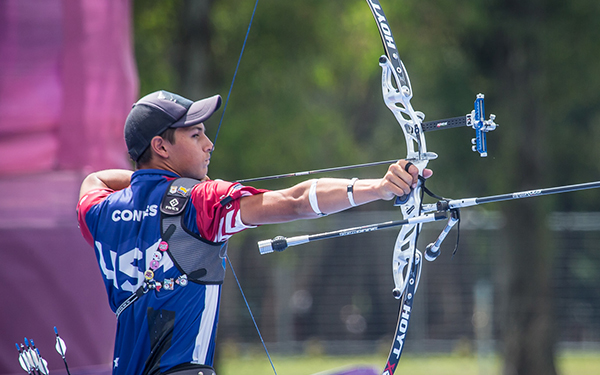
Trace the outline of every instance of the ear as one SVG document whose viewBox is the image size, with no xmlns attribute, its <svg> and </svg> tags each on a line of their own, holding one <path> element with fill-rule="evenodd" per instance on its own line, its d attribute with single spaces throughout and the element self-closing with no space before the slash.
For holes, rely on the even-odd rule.
<svg viewBox="0 0 600 375">
<path fill-rule="evenodd" d="M 154 153 L 158 155 L 160 157 L 165 159 L 169 157 L 168 149 L 165 144 L 169 142 L 159 136 L 156 136 L 151 139 L 150 147 Z"/>
</svg>

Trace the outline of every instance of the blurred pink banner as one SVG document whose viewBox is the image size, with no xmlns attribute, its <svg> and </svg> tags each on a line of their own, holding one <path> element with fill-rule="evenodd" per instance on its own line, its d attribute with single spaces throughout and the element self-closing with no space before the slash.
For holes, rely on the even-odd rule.
<svg viewBox="0 0 600 375">
<path fill-rule="evenodd" d="M 123 136 L 123 123 L 137 95 L 137 76 L 133 54 L 130 26 L 130 4 L 128 0 L 3 0 L 0 4 L 0 103 L 0 176 L 64 169 L 97 169 L 129 166 Z"/>
<path fill-rule="evenodd" d="M 107 168 L 131 168 L 123 138 L 123 123 L 137 96 L 138 83 L 132 45 L 130 0 L 0 0 L 0 251 L 3 261 L 3 270 L 0 274 L 2 306 L 0 310 L 0 374 L 22 374 L 15 343 L 23 343 L 25 337 L 33 339 L 54 372 L 65 373 L 61 357 L 55 352 L 53 326 L 57 326 L 68 347 L 67 358 L 72 374 L 110 374 L 116 320 L 109 308 L 93 250 L 82 238 L 77 227 L 75 210 L 80 182 L 89 171 Z"/>
</svg>

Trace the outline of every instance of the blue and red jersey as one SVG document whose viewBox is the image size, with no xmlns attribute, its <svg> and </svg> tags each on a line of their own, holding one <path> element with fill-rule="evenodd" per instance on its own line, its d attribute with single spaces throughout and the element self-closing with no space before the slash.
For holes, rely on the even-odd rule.
<svg viewBox="0 0 600 375">
<path fill-rule="evenodd" d="M 213 365 L 215 342 L 221 291 L 221 285 L 207 285 L 190 282 L 185 286 L 178 286 L 170 290 L 151 290 L 122 312 L 118 321 L 114 353 L 113 374 L 141 375 L 147 365 L 149 372 L 169 370 L 175 366 L 186 363 Z M 108 296 L 110 307 L 114 311 L 144 283 L 144 272 L 148 269 L 161 240 L 161 224 L 160 203 L 171 181 L 179 176 L 168 171 L 145 169 L 133 173 L 130 187 L 119 191 L 104 189 L 90 191 L 80 199 L 78 206 L 78 220 L 82 234 L 94 248 Z M 258 194 L 266 191 L 218 180 L 199 183 L 192 188 L 190 201 L 183 214 L 185 227 L 205 240 L 216 243 L 225 242 L 234 234 L 250 227 L 241 222 L 239 197 Z M 153 274 L 156 280 L 177 280 L 182 275 L 169 256 L 163 256 Z M 230 197 L 225 206 L 220 203 L 225 197 Z"/>
</svg>

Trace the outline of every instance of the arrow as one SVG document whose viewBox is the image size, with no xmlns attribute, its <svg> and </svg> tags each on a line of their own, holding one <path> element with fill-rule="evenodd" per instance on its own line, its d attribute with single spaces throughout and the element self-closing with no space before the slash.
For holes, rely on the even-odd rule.
<svg viewBox="0 0 600 375">
<path fill-rule="evenodd" d="M 24 345 L 19 346 L 19 344 L 15 343 L 17 349 L 19 353 L 19 362 L 24 371 L 25 371 L 29 374 L 32 374 L 32 370 L 26 357 Z"/>
<path fill-rule="evenodd" d="M 68 366 L 65 355 L 66 355 L 66 351 L 67 349 L 66 344 L 62 338 L 59 335 L 56 327 L 54 327 L 54 331 L 56 336 L 56 341 L 55 348 L 58 353 L 62 358 L 68 375 L 70 375 L 69 369 Z"/>
</svg>

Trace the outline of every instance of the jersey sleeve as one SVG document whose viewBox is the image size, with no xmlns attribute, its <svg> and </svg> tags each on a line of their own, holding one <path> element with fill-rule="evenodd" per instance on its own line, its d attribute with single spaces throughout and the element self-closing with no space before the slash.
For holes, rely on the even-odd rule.
<svg viewBox="0 0 600 375">
<path fill-rule="evenodd" d="M 234 234 L 255 226 L 248 226 L 243 223 L 241 219 L 240 208 L 240 198 L 253 195 L 261 194 L 268 191 L 235 183 L 217 180 L 215 181 L 208 181 L 194 186 L 192 193 L 192 203 L 196 211 L 196 222 L 199 233 L 203 238 L 213 242 L 222 242 L 227 240 Z"/>
<path fill-rule="evenodd" d="M 77 215 L 79 227 L 82 234 L 85 239 L 89 244 L 93 246 L 94 241 L 86 220 L 86 216 L 90 209 L 94 206 L 100 203 L 114 191 L 110 189 L 97 189 L 89 192 L 83 196 L 82 196 L 77 205 Z"/>
</svg>

